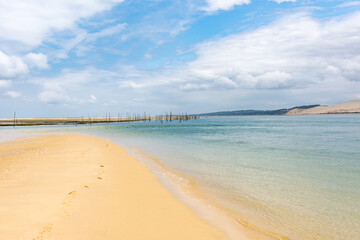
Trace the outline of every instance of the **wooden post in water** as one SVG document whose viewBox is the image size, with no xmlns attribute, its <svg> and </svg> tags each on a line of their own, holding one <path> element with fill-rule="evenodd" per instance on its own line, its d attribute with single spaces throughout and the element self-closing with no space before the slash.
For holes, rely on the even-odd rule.
<svg viewBox="0 0 360 240">
<path fill-rule="evenodd" d="M 13 127 L 15 127 L 16 123 L 16 112 L 14 112 L 14 118 L 13 123 Z"/>
</svg>

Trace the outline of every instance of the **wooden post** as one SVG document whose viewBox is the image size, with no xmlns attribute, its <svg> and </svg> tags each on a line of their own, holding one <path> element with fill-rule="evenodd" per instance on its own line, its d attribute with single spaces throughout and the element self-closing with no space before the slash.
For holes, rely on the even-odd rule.
<svg viewBox="0 0 360 240">
<path fill-rule="evenodd" d="M 16 112 L 14 112 L 14 118 L 13 123 L 13 127 L 15 127 L 16 123 Z"/>
</svg>

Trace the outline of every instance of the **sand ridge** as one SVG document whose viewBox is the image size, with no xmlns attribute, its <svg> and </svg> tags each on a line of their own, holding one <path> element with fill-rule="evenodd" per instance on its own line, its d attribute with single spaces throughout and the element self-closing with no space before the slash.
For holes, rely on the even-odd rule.
<svg viewBox="0 0 360 240">
<path fill-rule="evenodd" d="M 195 212 L 179 201 L 158 182 L 156 176 L 150 172 L 147 167 L 126 153 L 124 149 L 107 141 L 88 136 L 76 135 L 50 135 L 39 137 L 34 137 L 0 144 L 0 236 L 5 239 L 157 239 L 194 239 L 198 240 L 227 239 L 226 234 L 197 216 Z"/>
<path fill-rule="evenodd" d="M 297 108 L 293 109 L 286 113 L 286 115 L 305 115 L 326 114 L 349 114 L 360 113 L 360 101 L 351 101 L 349 102 L 341 103 L 328 106 L 320 106 L 307 109 L 301 109 Z"/>
</svg>

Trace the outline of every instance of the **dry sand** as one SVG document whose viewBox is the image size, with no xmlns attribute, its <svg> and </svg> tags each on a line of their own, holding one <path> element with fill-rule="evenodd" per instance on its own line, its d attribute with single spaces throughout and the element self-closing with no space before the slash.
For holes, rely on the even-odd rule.
<svg viewBox="0 0 360 240">
<path fill-rule="evenodd" d="M 129 155 L 121 147 L 103 140 L 88 136 L 74 135 L 53 135 L 49 136 L 34 137 L 0 144 L 0 233 L 1 239 L 101 239 L 178 240 L 197 240 L 226 239 L 226 234 L 199 217 L 195 212 L 179 201 L 157 181 L 157 177 L 144 165 Z"/>
<path fill-rule="evenodd" d="M 286 115 L 305 115 L 326 114 L 343 114 L 350 113 L 348 114 L 360 113 L 360 101 L 349 101 L 351 102 L 347 102 L 328 106 L 320 106 L 312 108 L 306 109 L 300 109 L 296 108 L 286 113 Z"/>
</svg>

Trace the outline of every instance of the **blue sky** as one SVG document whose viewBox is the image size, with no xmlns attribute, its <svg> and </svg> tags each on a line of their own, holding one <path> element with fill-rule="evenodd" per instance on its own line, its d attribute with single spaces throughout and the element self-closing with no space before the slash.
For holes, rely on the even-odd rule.
<svg viewBox="0 0 360 240">
<path fill-rule="evenodd" d="M 272 0 L 182 0 L 77 0 L 22 0 L 12 1 L 0 0 L 0 117 L 10 117 L 15 110 L 20 117 L 105 115 L 106 112 L 119 113 L 146 112 L 156 114 L 172 111 L 195 113 L 225 110 L 250 109 L 273 109 L 308 104 L 329 104 L 360 99 L 360 1 Z"/>
</svg>

